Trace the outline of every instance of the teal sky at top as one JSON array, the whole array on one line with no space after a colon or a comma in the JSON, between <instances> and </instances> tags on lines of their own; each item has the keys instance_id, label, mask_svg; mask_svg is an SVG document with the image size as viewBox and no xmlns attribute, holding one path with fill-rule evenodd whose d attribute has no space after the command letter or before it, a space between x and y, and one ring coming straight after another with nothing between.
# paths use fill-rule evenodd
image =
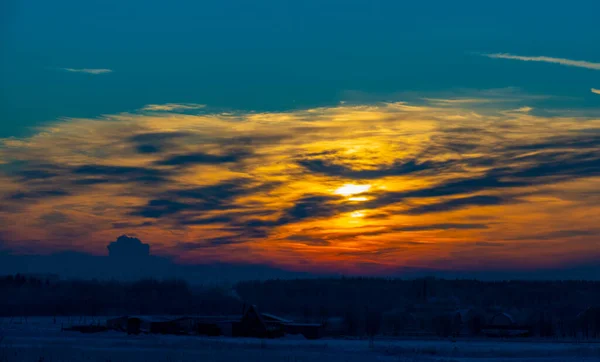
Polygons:
<instances>
[{"instance_id":1,"label":"teal sky at top","mask_svg":"<svg viewBox=\"0 0 600 362\"><path fill-rule=\"evenodd\" d=\"M590 88L600 88L600 71L551 64L484 58L473 53L507 53L530 56L548 56L600 63L600 1L478 1L264 0L209 0L187 1L113 0L95 1L2 0L0 7L0 137L21 136L31 132L32 127L63 117L89 117L134 110L151 103L187 102L200 103L219 108L269 111L332 104L344 99L350 91L359 91L385 99L392 94L411 91L425 94L461 88L478 89L517 87L528 93L569 96L572 108L599 107L600 97L590 92ZM65 72L60 68L109 68L113 73L96 75Z\"/></svg>"}]
</instances>

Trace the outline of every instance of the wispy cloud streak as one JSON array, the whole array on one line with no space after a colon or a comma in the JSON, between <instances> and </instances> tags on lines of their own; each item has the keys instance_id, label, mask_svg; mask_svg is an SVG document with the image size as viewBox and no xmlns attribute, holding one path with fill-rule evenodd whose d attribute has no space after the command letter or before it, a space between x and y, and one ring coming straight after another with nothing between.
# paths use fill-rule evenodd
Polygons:
<instances>
[{"instance_id":1,"label":"wispy cloud streak","mask_svg":"<svg viewBox=\"0 0 600 362\"><path fill-rule=\"evenodd\" d=\"M110 69L98 68L99 69L91 68L84 68L80 69L74 68L61 68L64 70L68 72L79 73L84 73L96 75L110 73L114 71Z\"/></svg>"},{"instance_id":2,"label":"wispy cloud streak","mask_svg":"<svg viewBox=\"0 0 600 362\"><path fill-rule=\"evenodd\" d=\"M489 58L498 59L504 59L525 61L538 62L553 63L568 66L577 67L595 70L600 70L600 63L578 60L574 60L563 58L558 58L543 56L524 56L516 55L505 53L494 53L490 54L481 54L481 55Z\"/></svg>"},{"instance_id":3,"label":"wispy cloud streak","mask_svg":"<svg viewBox=\"0 0 600 362\"><path fill-rule=\"evenodd\" d=\"M151 104L147 105L142 108L143 111L167 111L188 110L192 110L201 109L205 107L205 105L192 103L184 103L180 104L176 103L168 103L166 104Z\"/></svg>"}]
</instances>

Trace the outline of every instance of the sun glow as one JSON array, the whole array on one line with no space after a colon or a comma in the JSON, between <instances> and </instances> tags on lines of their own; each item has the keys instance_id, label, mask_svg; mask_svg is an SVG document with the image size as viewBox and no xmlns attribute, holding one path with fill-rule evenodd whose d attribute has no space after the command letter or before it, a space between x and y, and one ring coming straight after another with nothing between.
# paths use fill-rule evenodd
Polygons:
<instances>
[{"instance_id":1,"label":"sun glow","mask_svg":"<svg viewBox=\"0 0 600 362\"><path fill-rule=\"evenodd\" d=\"M350 216L354 218L360 218L365 216L365 213L362 211L355 211L350 214Z\"/></svg>"},{"instance_id":2,"label":"sun glow","mask_svg":"<svg viewBox=\"0 0 600 362\"><path fill-rule=\"evenodd\" d=\"M334 191L334 194L346 196L349 196L366 192L371 188L371 185L363 185L349 184L345 184ZM356 201L360 201L356 197Z\"/></svg>"}]
</instances>

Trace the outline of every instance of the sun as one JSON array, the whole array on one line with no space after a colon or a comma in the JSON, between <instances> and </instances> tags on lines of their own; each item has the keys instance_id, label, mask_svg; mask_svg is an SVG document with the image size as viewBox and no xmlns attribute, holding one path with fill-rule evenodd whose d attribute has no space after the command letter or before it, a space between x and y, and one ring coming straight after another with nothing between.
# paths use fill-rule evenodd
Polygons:
<instances>
[{"instance_id":1,"label":"sun","mask_svg":"<svg viewBox=\"0 0 600 362\"><path fill-rule=\"evenodd\" d=\"M367 184L368 185L345 184L344 185L340 187L334 191L334 194L346 196L349 196L366 192L371 188L371 185Z\"/></svg>"},{"instance_id":2,"label":"sun","mask_svg":"<svg viewBox=\"0 0 600 362\"><path fill-rule=\"evenodd\" d=\"M365 214L364 212L359 210L360 211L355 211L349 214L353 218L360 218L365 216Z\"/></svg>"}]
</instances>

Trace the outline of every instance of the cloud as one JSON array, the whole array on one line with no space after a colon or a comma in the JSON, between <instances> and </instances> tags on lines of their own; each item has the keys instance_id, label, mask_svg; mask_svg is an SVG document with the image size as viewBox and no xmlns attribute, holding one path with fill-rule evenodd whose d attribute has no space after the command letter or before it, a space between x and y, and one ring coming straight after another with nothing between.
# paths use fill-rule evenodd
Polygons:
<instances>
[{"instance_id":1,"label":"cloud","mask_svg":"<svg viewBox=\"0 0 600 362\"><path fill-rule=\"evenodd\" d=\"M321 218L335 215L339 211L340 207L334 202L340 198L326 195L309 195L295 201L294 206L284 211L283 215L278 222L282 224L297 222L311 218Z\"/></svg>"},{"instance_id":2,"label":"cloud","mask_svg":"<svg viewBox=\"0 0 600 362\"><path fill-rule=\"evenodd\" d=\"M590 62L588 61L574 60L562 58L558 58L543 56L524 56L514 55L506 53L495 53L491 54L480 54L483 56L496 59L505 59L526 61L539 62L553 63L568 66L584 68L595 70L600 70L600 63Z\"/></svg>"},{"instance_id":3,"label":"cloud","mask_svg":"<svg viewBox=\"0 0 600 362\"><path fill-rule=\"evenodd\" d=\"M406 213L414 215L426 214L427 213L446 212L465 208L473 206L483 206L498 205L506 203L510 201L510 198L496 196L482 195L474 196L459 198L441 202L424 205L411 208Z\"/></svg>"},{"instance_id":4,"label":"cloud","mask_svg":"<svg viewBox=\"0 0 600 362\"><path fill-rule=\"evenodd\" d=\"M200 210L204 210L202 204L197 205L184 203L167 199L152 199L144 206L131 213L131 216L140 216L146 218L160 218L164 216L175 214L183 211L190 210L200 207Z\"/></svg>"},{"instance_id":5,"label":"cloud","mask_svg":"<svg viewBox=\"0 0 600 362\"><path fill-rule=\"evenodd\" d=\"M230 245L234 245L245 244L254 242L258 239L264 239L268 237L268 232L262 229L256 228L239 228L241 229L227 230L228 231L234 231L235 233L223 236L207 238L196 242L178 243L176 247L187 251L200 249L213 248L217 248Z\"/></svg>"},{"instance_id":6,"label":"cloud","mask_svg":"<svg viewBox=\"0 0 600 362\"><path fill-rule=\"evenodd\" d=\"M600 230L588 229L586 230L559 230L541 233L536 233L525 236L519 236L511 238L508 238L508 240L548 240L550 241L558 239L566 239L578 237L593 237L600 236Z\"/></svg>"},{"instance_id":7,"label":"cloud","mask_svg":"<svg viewBox=\"0 0 600 362\"><path fill-rule=\"evenodd\" d=\"M158 153L162 151L162 147L154 145L148 144L141 144L136 147L136 148L139 153L146 154Z\"/></svg>"},{"instance_id":8,"label":"cloud","mask_svg":"<svg viewBox=\"0 0 600 362\"><path fill-rule=\"evenodd\" d=\"M173 189L153 195L157 198L149 200L145 205L134 208L130 215L156 219L183 213L187 213L187 218L183 219L179 219L183 225L197 225L212 221L212 223L216 223L225 222L224 215L220 215L214 218L210 217L206 219L200 218L197 216L204 216L212 211L231 210L236 208L235 202L236 198L251 194L269 185L254 186L247 184L247 180L241 179L237 179L221 183L193 188L177 189Z\"/></svg>"},{"instance_id":9,"label":"cloud","mask_svg":"<svg viewBox=\"0 0 600 362\"><path fill-rule=\"evenodd\" d=\"M391 166L379 169L370 169L356 170L340 165L331 164L323 160L317 159L311 160L302 160L298 161L299 165L314 173L320 173L331 176L336 176L354 179L375 179L390 176L398 176L421 172L438 170L444 167L446 163L436 163L427 161L420 163L414 160L410 160L402 162L396 162Z\"/></svg>"},{"instance_id":10,"label":"cloud","mask_svg":"<svg viewBox=\"0 0 600 362\"><path fill-rule=\"evenodd\" d=\"M86 68L79 69L73 68L61 68L67 72L84 73L96 75L110 73L114 71L110 69L106 69L98 68L100 69Z\"/></svg>"},{"instance_id":11,"label":"cloud","mask_svg":"<svg viewBox=\"0 0 600 362\"><path fill-rule=\"evenodd\" d=\"M181 219L180 222L181 225L211 225L223 223L226 224L235 220L232 217L224 215L222 216L218 216L199 218Z\"/></svg>"},{"instance_id":12,"label":"cloud","mask_svg":"<svg viewBox=\"0 0 600 362\"><path fill-rule=\"evenodd\" d=\"M529 144L516 145L507 147L507 150L514 151L535 151L552 150L556 151L561 150L563 153L565 149L578 149L582 150L590 148L592 149L597 148L600 144L600 134L593 134L587 135L576 134L572 135L564 135L547 137L546 139L541 142L533 142ZM570 156L569 151L563 155L566 156Z\"/></svg>"},{"instance_id":13,"label":"cloud","mask_svg":"<svg viewBox=\"0 0 600 362\"><path fill-rule=\"evenodd\" d=\"M292 235L287 237L287 239L294 242L298 242L306 245L315 246L326 246L331 245L331 243L321 238L308 236L304 235Z\"/></svg>"},{"instance_id":14,"label":"cloud","mask_svg":"<svg viewBox=\"0 0 600 362\"><path fill-rule=\"evenodd\" d=\"M153 132L149 133L143 133L132 136L127 140L132 143L138 153L145 154L150 154L163 152L170 147L173 147L173 143L177 140L191 135L190 133L180 132Z\"/></svg>"},{"instance_id":15,"label":"cloud","mask_svg":"<svg viewBox=\"0 0 600 362\"><path fill-rule=\"evenodd\" d=\"M103 253L107 241L127 231L153 244L153 254L169 255L184 263L212 261L267 263L294 269L325 265L333 270L357 270L365 262L376 263L382 271L414 265L437 265L441 256L452 258L452 265L462 266L462 258L451 256L470 247L483 261L508 262L519 256L517 246L527 242L531 264L553 263L596 255L594 218L600 204L600 120L594 116L555 108L549 117L530 96L524 99L540 112L514 111L523 105L514 90L460 95L462 99L490 98L494 101L445 101L437 95L436 102L360 104L292 110L288 112L176 113L132 112L93 118L60 120L26 137L0 139L0 219L3 226L4 248L21 251L25 239L27 250L46 252L74 249L97 254ZM346 184L367 186L358 198L335 192ZM510 240L503 248L476 247Z\"/></svg>"},{"instance_id":16,"label":"cloud","mask_svg":"<svg viewBox=\"0 0 600 362\"><path fill-rule=\"evenodd\" d=\"M150 245L148 244L142 243L140 239L132 237L125 235L120 235L116 240L107 245L107 248L109 252L109 256L112 258L131 258L148 257L150 254Z\"/></svg>"},{"instance_id":17,"label":"cloud","mask_svg":"<svg viewBox=\"0 0 600 362\"><path fill-rule=\"evenodd\" d=\"M391 254L395 254L400 251L406 250L407 249L396 247L391 248L380 248L373 250L359 250L343 251L337 254L343 256L379 256ZM375 264L371 266L375 266Z\"/></svg>"},{"instance_id":18,"label":"cloud","mask_svg":"<svg viewBox=\"0 0 600 362\"><path fill-rule=\"evenodd\" d=\"M72 169L72 175L79 177L72 182L76 184L89 185L104 183L124 183L136 182L150 184L165 182L171 174L169 171L150 168L129 166L92 165L83 165Z\"/></svg>"},{"instance_id":19,"label":"cloud","mask_svg":"<svg viewBox=\"0 0 600 362\"><path fill-rule=\"evenodd\" d=\"M153 226L155 224L152 222L130 223L131 222L117 222L112 224L112 229L116 229L136 228Z\"/></svg>"},{"instance_id":20,"label":"cloud","mask_svg":"<svg viewBox=\"0 0 600 362\"><path fill-rule=\"evenodd\" d=\"M51 226L51 225L63 223L68 221L69 219L67 215L61 212L54 211L43 215L39 218L40 222L44 225L48 225Z\"/></svg>"},{"instance_id":21,"label":"cloud","mask_svg":"<svg viewBox=\"0 0 600 362\"><path fill-rule=\"evenodd\" d=\"M502 243L492 242L481 241L475 243L476 246L485 247L502 247L506 245Z\"/></svg>"},{"instance_id":22,"label":"cloud","mask_svg":"<svg viewBox=\"0 0 600 362\"><path fill-rule=\"evenodd\" d=\"M179 138L194 135L189 132L145 132L138 134L134 135L128 138L129 141L136 143L144 143L163 142L173 140Z\"/></svg>"},{"instance_id":23,"label":"cloud","mask_svg":"<svg viewBox=\"0 0 600 362\"><path fill-rule=\"evenodd\" d=\"M193 110L205 108L206 106L201 104L189 103L184 103L180 104L174 103L168 103L166 104L151 104L147 105L142 108L143 111L170 111L189 110Z\"/></svg>"},{"instance_id":24,"label":"cloud","mask_svg":"<svg viewBox=\"0 0 600 362\"><path fill-rule=\"evenodd\" d=\"M600 94L600 89L591 88L591 92L596 94Z\"/></svg>"},{"instance_id":25,"label":"cloud","mask_svg":"<svg viewBox=\"0 0 600 362\"><path fill-rule=\"evenodd\" d=\"M246 192L247 183L248 181L244 179L238 179L236 180L230 180L226 182L189 189L182 189L169 191L168 194L174 197L210 201L208 202L219 204L221 200L228 200Z\"/></svg>"},{"instance_id":26,"label":"cloud","mask_svg":"<svg viewBox=\"0 0 600 362\"><path fill-rule=\"evenodd\" d=\"M7 199L12 200L17 200L40 199L45 198L65 196L69 194L69 192L61 189L45 189L47 190L23 191L17 192L10 195Z\"/></svg>"},{"instance_id":27,"label":"cloud","mask_svg":"<svg viewBox=\"0 0 600 362\"><path fill-rule=\"evenodd\" d=\"M522 181L506 181L495 175L485 175L483 176L473 176L472 178L455 180L451 179L431 186L419 188L414 190L404 191L380 192L374 194L372 199L364 203L365 206L371 208L379 208L404 202L408 199L424 199L436 197L466 195L480 191L522 187L530 183ZM444 208L445 202L437 206L434 204L419 206L408 212L413 213L437 212L436 207ZM493 200L486 197L480 199L478 195L474 200ZM448 206L458 205L451 202ZM461 201L454 201L459 203Z\"/></svg>"},{"instance_id":28,"label":"cloud","mask_svg":"<svg viewBox=\"0 0 600 362\"><path fill-rule=\"evenodd\" d=\"M204 241L192 242L178 243L176 247L178 250L185 251L191 251L225 246L229 245L242 244L249 240L241 239L237 235L228 236L216 237L203 240Z\"/></svg>"},{"instance_id":29,"label":"cloud","mask_svg":"<svg viewBox=\"0 0 600 362\"><path fill-rule=\"evenodd\" d=\"M157 165L176 166L183 166L203 164L211 164L234 163L249 155L248 151L239 151L231 152L227 154L219 155L210 154L202 152L198 152L187 154L175 155L163 160L156 162Z\"/></svg>"},{"instance_id":30,"label":"cloud","mask_svg":"<svg viewBox=\"0 0 600 362\"><path fill-rule=\"evenodd\" d=\"M526 107L522 107L512 110L514 112L522 112L527 113L532 111L533 109L532 107L528 107L524 106Z\"/></svg>"},{"instance_id":31,"label":"cloud","mask_svg":"<svg viewBox=\"0 0 600 362\"><path fill-rule=\"evenodd\" d=\"M19 176L21 176L23 181L27 182L28 181L36 181L49 179L55 177L59 175L58 173L46 170L40 169L31 169L27 170L24 170L20 172L19 171Z\"/></svg>"},{"instance_id":32,"label":"cloud","mask_svg":"<svg viewBox=\"0 0 600 362\"><path fill-rule=\"evenodd\" d=\"M558 151L554 153L542 153L524 156L519 159L524 165L518 165L511 168L502 169L498 169L494 172L498 178L512 178L523 184L543 184L549 182L555 182L561 179L570 179L596 176L600 175L600 153L597 149L587 152L574 152ZM596 141L595 146L600 146Z\"/></svg>"},{"instance_id":33,"label":"cloud","mask_svg":"<svg viewBox=\"0 0 600 362\"><path fill-rule=\"evenodd\" d=\"M391 230L396 231L420 231L443 230L453 229L462 230L473 230L486 229L489 227L485 224L451 223L443 223L439 224L421 225L416 225L397 227L395 227Z\"/></svg>"}]
</instances>

